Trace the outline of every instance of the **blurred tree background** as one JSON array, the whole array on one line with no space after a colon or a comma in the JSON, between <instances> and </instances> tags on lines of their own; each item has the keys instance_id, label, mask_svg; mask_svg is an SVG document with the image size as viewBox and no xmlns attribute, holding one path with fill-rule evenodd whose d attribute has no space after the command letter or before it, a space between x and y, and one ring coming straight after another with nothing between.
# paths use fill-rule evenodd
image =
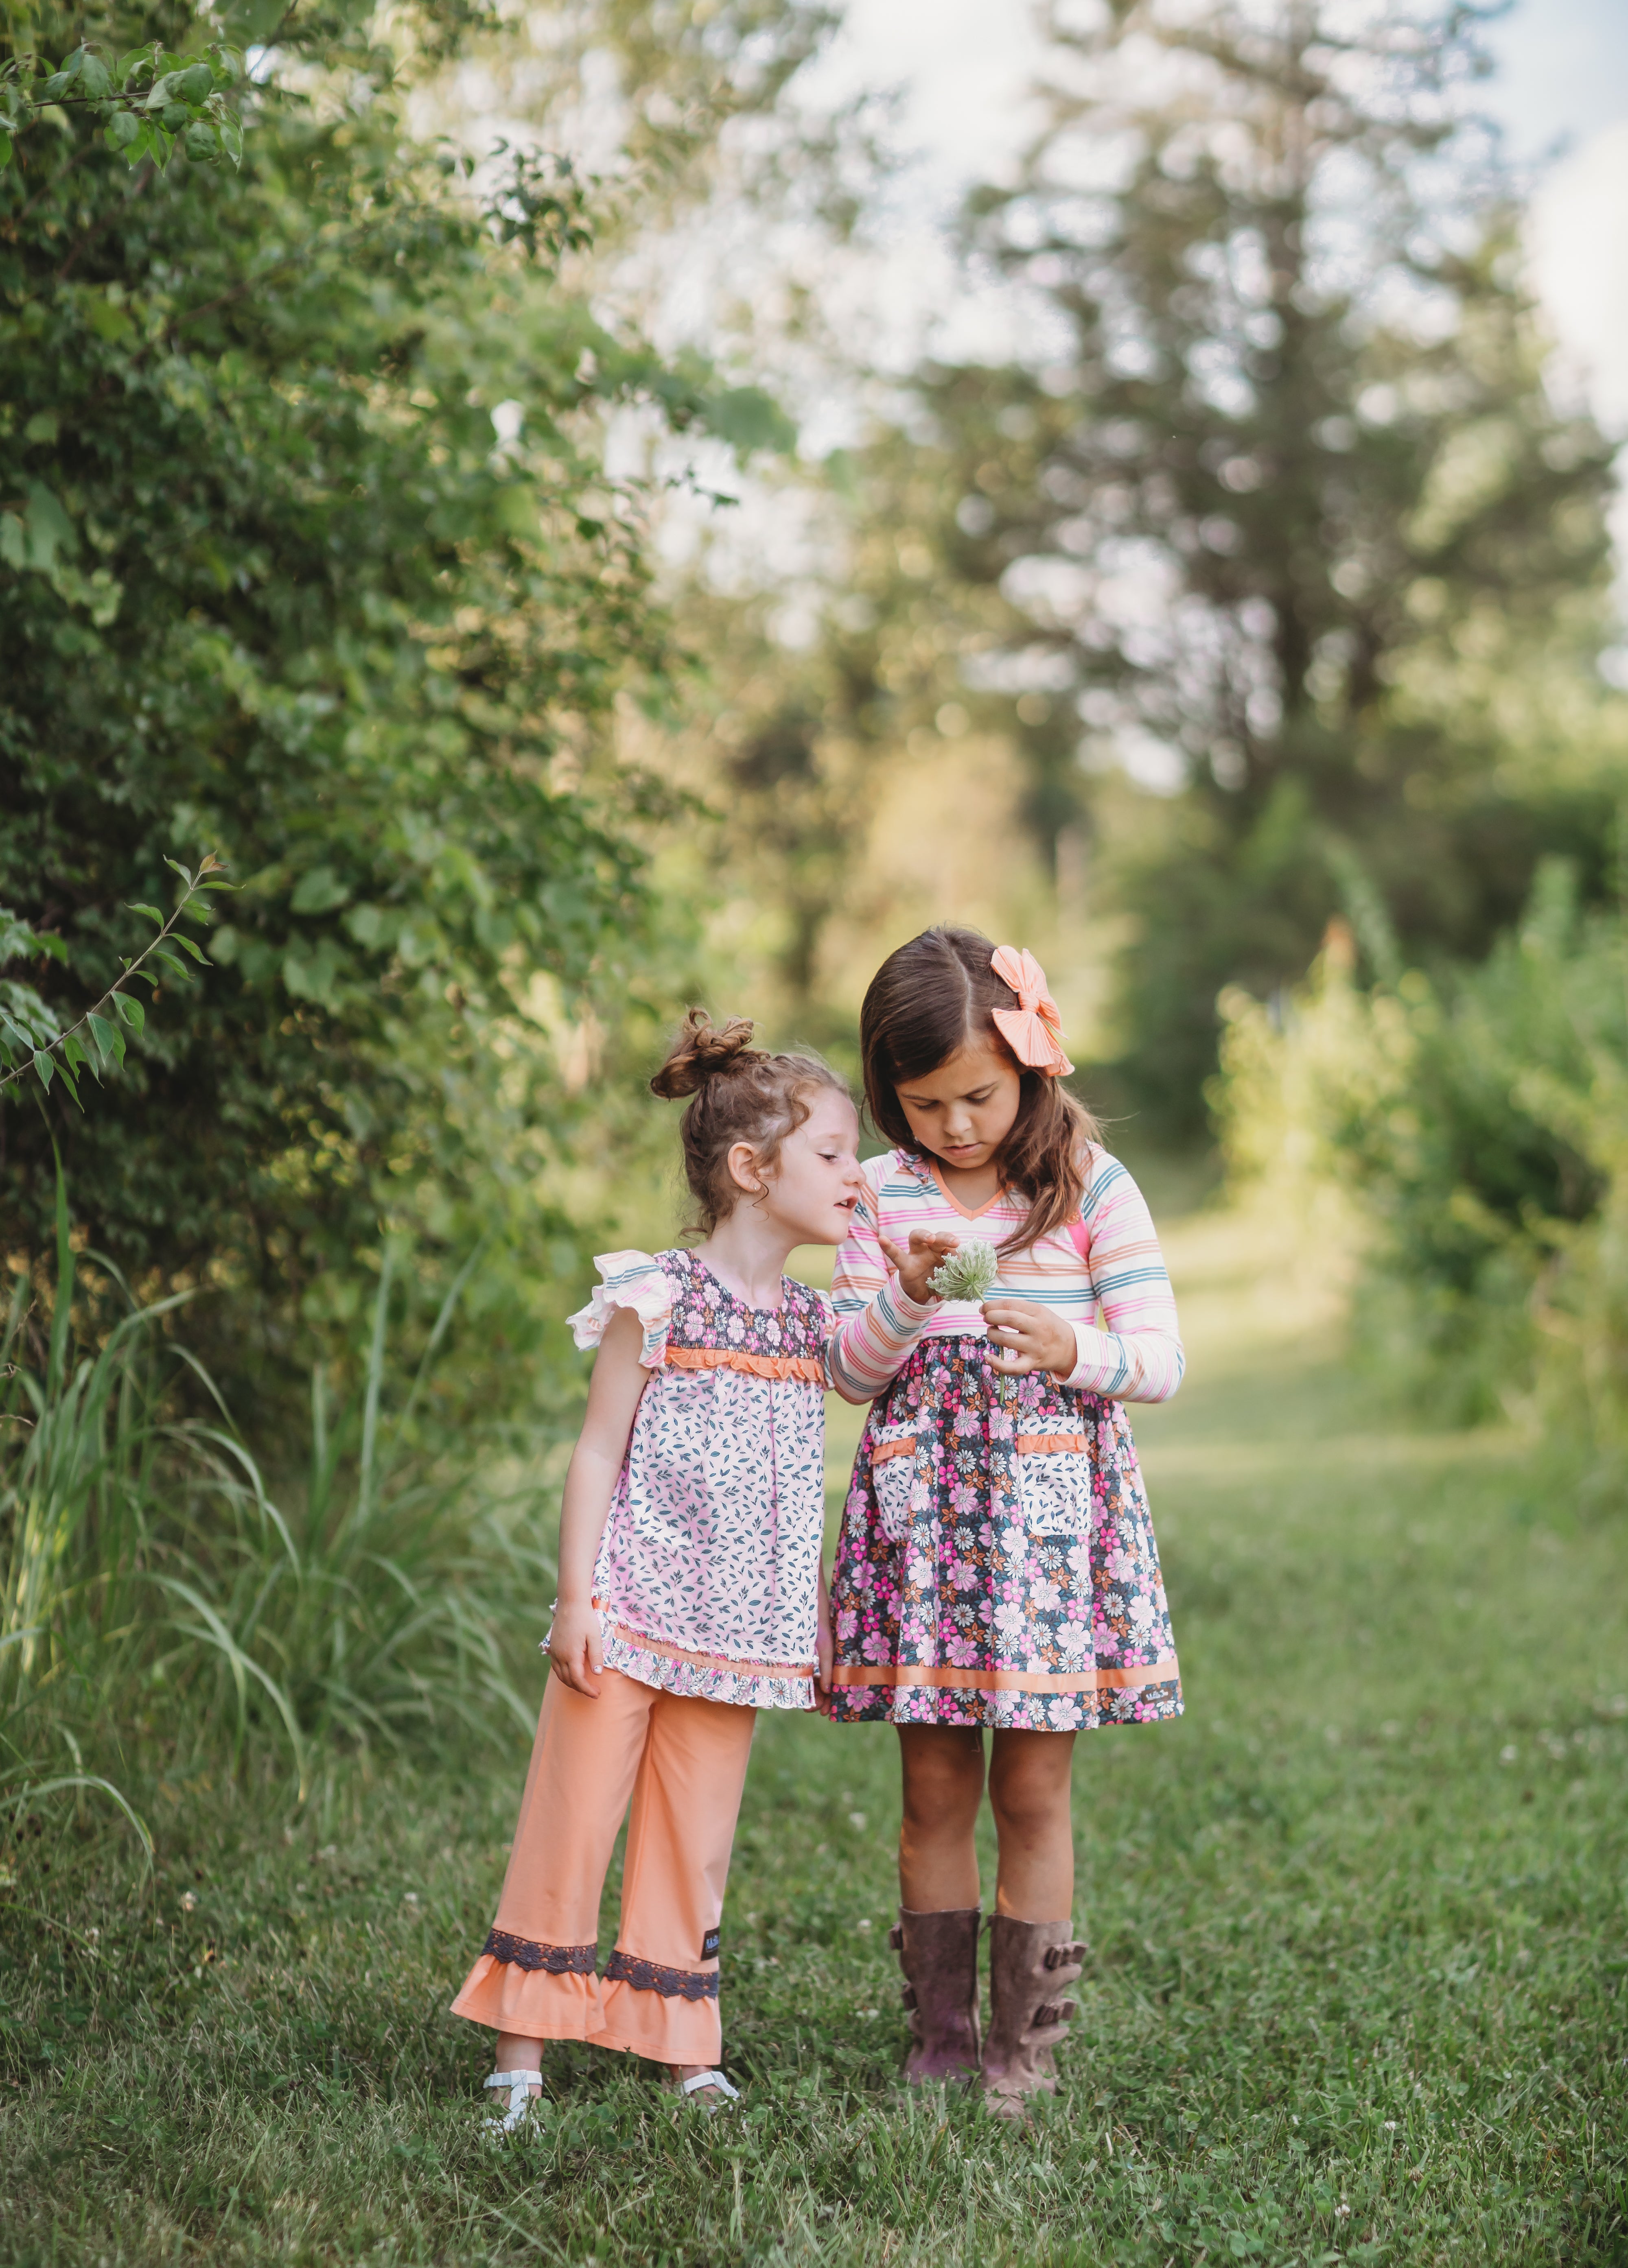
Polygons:
<instances>
[{"instance_id":1,"label":"blurred tree background","mask_svg":"<svg viewBox=\"0 0 1628 2268\"><path fill-rule=\"evenodd\" d=\"M665 1026L691 998L853 1061L858 998L883 953L947 916L1022 939L1049 966L1087 1093L1140 1152L1223 1146L1235 1184L1342 1200L1418 1370L1452 1380L1458 1409L1519 1408L1612 1455L1622 1432L1620 901L1628 706L1600 668L1613 642L1610 441L1558 386L1523 266L1521 185L1477 111L1484 11L1116 1L1052 13L1040 127L1017 172L967 201L957 254L1010 344L959 358L931 336L903 354L855 309L886 289L892 147L885 90L832 99L819 72L843 13L825 0L585 0L576 7L3 4L10 161L0 179L0 893L11 998L72 1023L176 899L166 858L227 862L187 982L169 974L106 1084L0 1089L0 1241L14 1289L11 1347L53 1410L73 1373L51 1319L102 1352L125 1302L188 1301L143 1334L142 1406L200 1415L203 1388L173 1352L190 1336L262 1460L227 1482L188 1435L185 1529L116 1521L88 1480L43 1546L10 1478L8 1625L84 1611L101 1551L150 1567L173 1550L218 1621L210 1671L309 1731L337 1641L319 1614L247 1635L279 1543L266 1489L323 1510L287 1562L305 1596L366 1598L369 1527L385 1499L428 1505L415 1580L449 1596L514 1542L486 1498L481 1550L444 1484L475 1440L547 1451L579 1386L559 1329L595 1246L670 1233L671 1126L640 1088ZM392 1712L416 1706L390 1614L357 1604ZM119 60L157 40L186 70L122 95ZM475 1710L464 1632L446 1632L446 1691ZM387 1484L379 1411L400 1418Z\"/></svg>"}]
</instances>

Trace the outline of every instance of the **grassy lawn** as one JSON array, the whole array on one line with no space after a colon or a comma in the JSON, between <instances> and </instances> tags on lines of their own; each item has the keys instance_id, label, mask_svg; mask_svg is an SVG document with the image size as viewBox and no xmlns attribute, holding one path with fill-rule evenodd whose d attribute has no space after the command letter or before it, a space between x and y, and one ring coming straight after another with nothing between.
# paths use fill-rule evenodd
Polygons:
<instances>
[{"instance_id":1,"label":"grassy lawn","mask_svg":"<svg viewBox=\"0 0 1628 2268\"><path fill-rule=\"evenodd\" d=\"M583 2050L558 2055L545 2131L499 2152L475 2134L485 2039L445 2011L490 1920L524 1752L426 1774L344 1771L294 1814L285 1792L159 1786L142 1792L159 1844L156 1884L95 1822L44 1821L0 1869L0 2256L5 2262L348 2261L1020 2263L1628 2261L1627 1929L1628 1616L1621 1525L1587 1524L1514 1434L1433 1435L1382 1410L1342 1369L1325 1303L1270 1270L1237 1223L1196 1215L1169 1239L1194 1366L1176 1403L1139 1418L1187 1688L1183 1722L1082 1739L1076 1764L1081 1918L1094 1942L1062 2095L1016 2135L961 2097L907 2097L895 2080L905 2034L889 1953L897 1770L892 1734L782 1718L762 1723L725 1921L726 2044L746 2097L734 2120L678 2117L637 2067Z\"/></svg>"}]
</instances>

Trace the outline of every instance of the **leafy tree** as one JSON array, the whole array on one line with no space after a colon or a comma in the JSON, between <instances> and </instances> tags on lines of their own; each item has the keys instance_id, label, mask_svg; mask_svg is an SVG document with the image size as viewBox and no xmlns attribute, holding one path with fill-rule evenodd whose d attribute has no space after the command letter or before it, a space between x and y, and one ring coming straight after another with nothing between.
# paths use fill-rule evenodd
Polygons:
<instances>
[{"instance_id":1,"label":"leafy tree","mask_svg":"<svg viewBox=\"0 0 1628 2268\"><path fill-rule=\"evenodd\" d=\"M521 154L477 198L467 161L411 139L394 76L415 46L432 62L488 11L438 7L400 18L401 52L378 46L367 12L343 5L291 12L243 104L243 166L191 180L188 147L129 172L93 116L70 111L21 140L0 185L0 902L64 952L36 970L37 990L59 1022L102 994L141 930L128 905L164 901L166 858L221 857L235 885L207 941L210 965L129 1046L116 1110L8 1105L0 1123L4 1215L37 1249L47 1233L55 1139L92 1241L138 1278L203 1281L238 1294L219 1328L286 1353L298 1318L348 1314L360 1294L355 1263L392 1233L420 1239L427 1289L438 1249L463 1251L483 1233L510 1257L486 1278L494 1340L528 1329L550 1216L538 1197L566 1114L554 1043L566 1002L637 952L640 860L627 825L657 791L622 777L611 807L582 784L619 700L661 701L673 655L651 592L639 490L606 478L600 434L609 406L644 402L670 425L756 439L770 424L763 402L599 321L572 268L592 218L576 177ZM36 10L27 48L66 55L92 30L119 51L154 40L184 57L202 37L189 8L151 0L127 8ZM226 24L246 43L272 27L251 7Z\"/></svg>"},{"instance_id":2,"label":"leafy tree","mask_svg":"<svg viewBox=\"0 0 1628 2268\"><path fill-rule=\"evenodd\" d=\"M1508 737L1473 680L1533 669L1557 648L1584 674L1604 634L1610 449L1588 420L1558 409L1543 387L1543 339L1520 280L1512 188L1467 94L1481 69L1480 8L1455 4L1355 11L1320 0L1182 8L1161 0L1108 0L1087 18L1058 8L1048 122L1017 184L975 201L975 236L1035 307L1044 348L1020 366L928 370L921 391L955 464L936 535L959 573L998 588L1008 607L1004 684L1031 688L1036 823L1054 832L1086 801L1073 750L1151 753L1185 782L1158 854L1128 884L1139 932L1125 968L1130 1070L1169 1122L1191 1123L1214 1043L1216 992L1231 980L1263 995L1301 973L1351 878L1366 873L1410 946L1477 952L1518 909L1541 850L1567 848L1598 874L1602 802L1513 777Z\"/></svg>"}]
</instances>

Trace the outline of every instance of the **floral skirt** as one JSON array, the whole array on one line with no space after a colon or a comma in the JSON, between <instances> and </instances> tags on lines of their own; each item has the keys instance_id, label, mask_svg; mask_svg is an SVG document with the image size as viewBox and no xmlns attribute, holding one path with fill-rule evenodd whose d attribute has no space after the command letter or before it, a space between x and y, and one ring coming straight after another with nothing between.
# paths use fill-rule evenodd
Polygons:
<instances>
[{"instance_id":1,"label":"floral skirt","mask_svg":"<svg viewBox=\"0 0 1628 2268\"><path fill-rule=\"evenodd\" d=\"M1153 1525L1130 1427L1119 1403L1066 1388L1044 1373L1011 1380L994 1372L984 1339L935 1337L921 1343L867 1419L847 1499L831 1588L836 1640L832 1712L837 1720L1073 1730L1177 1716L1183 1705Z\"/></svg>"}]
</instances>

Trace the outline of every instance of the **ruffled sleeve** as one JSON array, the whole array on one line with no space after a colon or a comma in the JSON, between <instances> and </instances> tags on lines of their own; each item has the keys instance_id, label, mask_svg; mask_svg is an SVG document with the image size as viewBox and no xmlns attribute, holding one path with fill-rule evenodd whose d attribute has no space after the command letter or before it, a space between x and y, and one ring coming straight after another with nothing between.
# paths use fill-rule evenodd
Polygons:
<instances>
[{"instance_id":1,"label":"ruffled sleeve","mask_svg":"<svg viewBox=\"0 0 1628 2268\"><path fill-rule=\"evenodd\" d=\"M655 1370L663 1364L673 1310L673 1289L669 1279L654 1257L635 1249L595 1256L595 1264L603 1280L593 1291L588 1305L568 1318L578 1346L584 1349L599 1345L612 1315L620 1308L631 1308L639 1317L643 1334L640 1366Z\"/></svg>"}]
</instances>

